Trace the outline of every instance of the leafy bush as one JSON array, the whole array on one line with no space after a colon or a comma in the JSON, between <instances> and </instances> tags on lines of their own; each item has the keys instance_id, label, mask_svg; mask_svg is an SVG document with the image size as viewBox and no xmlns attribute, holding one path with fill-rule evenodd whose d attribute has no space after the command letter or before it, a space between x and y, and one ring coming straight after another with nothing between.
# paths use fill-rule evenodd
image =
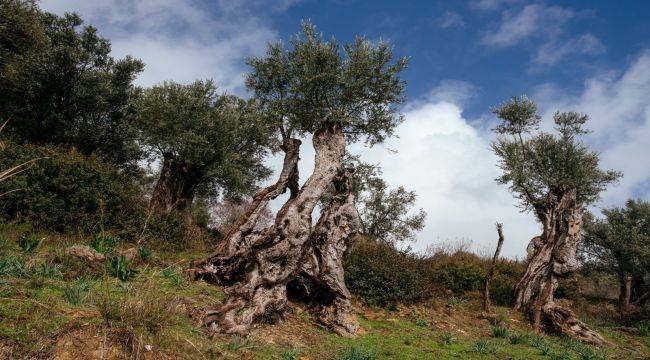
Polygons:
<instances>
[{"instance_id":1,"label":"leafy bush","mask_svg":"<svg viewBox=\"0 0 650 360\"><path fill-rule=\"evenodd\" d=\"M18 240L18 244L22 251L27 253L33 251L39 245L42 240L36 234L30 233L24 233L20 235Z\"/></svg>"},{"instance_id":2,"label":"leafy bush","mask_svg":"<svg viewBox=\"0 0 650 360\"><path fill-rule=\"evenodd\" d=\"M367 302L382 305L393 305L399 302L414 302L428 298L432 293L432 286L431 279L423 274L422 262L416 255L397 250L389 245L375 242L369 239L361 239L353 248L345 260L345 271L346 283L352 292L361 297Z\"/></svg>"},{"instance_id":3,"label":"leafy bush","mask_svg":"<svg viewBox=\"0 0 650 360\"><path fill-rule=\"evenodd\" d=\"M468 291L474 291L482 289L483 284L487 271L484 262L476 255L464 252L460 252L439 261L434 262L435 267L433 274L436 283L444 288L452 291L458 294Z\"/></svg>"},{"instance_id":4,"label":"leafy bush","mask_svg":"<svg viewBox=\"0 0 650 360\"><path fill-rule=\"evenodd\" d=\"M514 291L514 287L517 281L518 281L518 277L515 277L504 274L496 274L490 283L490 296L494 304L502 306L508 306L514 303L515 297Z\"/></svg>"},{"instance_id":5,"label":"leafy bush","mask_svg":"<svg viewBox=\"0 0 650 360\"><path fill-rule=\"evenodd\" d=\"M132 278L137 274L137 270L130 268L130 262L122 255L118 256L114 256L108 259L107 267L108 273L112 276L117 278L122 281L126 281Z\"/></svg>"},{"instance_id":6,"label":"leafy bush","mask_svg":"<svg viewBox=\"0 0 650 360\"><path fill-rule=\"evenodd\" d=\"M96 157L86 157L71 150L49 146L19 145L10 142L4 151L0 152L0 168L4 168L33 159L40 159L28 170L0 183L0 193L19 188L23 191L14 191L0 198L0 215L6 219L21 222L28 222L35 226L61 232L76 232L80 230L89 233L102 225L108 228L125 228L124 223L133 220L132 214L142 206L143 199L139 194L132 180Z\"/></svg>"}]
</instances>

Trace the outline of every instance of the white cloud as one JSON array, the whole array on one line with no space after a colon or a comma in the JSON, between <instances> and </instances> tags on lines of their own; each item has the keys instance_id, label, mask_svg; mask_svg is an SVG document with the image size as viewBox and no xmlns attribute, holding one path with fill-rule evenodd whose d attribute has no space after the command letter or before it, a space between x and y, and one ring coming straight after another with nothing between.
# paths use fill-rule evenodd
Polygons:
<instances>
[{"instance_id":1,"label":"white cloud","mask_svg":"<svg viewBox=\"0 0 650 360\"><path fill-rule=\"evenodd\" d=\"M462 18L458 13L451 11L446 11L438 20L438 26L442 28L459 28L464 26L465 24Z\"/></svg>"},{"instance_id":2,"label":"white cloud","mask_svg":"<svg viewBox=\"0 0 650 360\"><path fill-rule=\"evenodd\" d=\"M101 34L111 40L114 56L119 57L130 55L143 60L146 65L144 73L136 80L137 84L147 86L169 79L185 83L201 78L213 78L223 90L240 94L244 92L244 73L246 69L244 59L248 56L263 54L267 42L276 38L277 34L264 19L251 14L245 6L234 6L235 2L223 2L229 7L221 6L217 3L199 3L189 0L160 0L156 1L110 0L95 2L80 0L59 1L55 0L45 0L40 4L43 9L59 14L74 11L80 13L87 23L99 28Z\"/></svg>"},{"instance_id":3,"label":"white cloud","mask_svg":"<svg viewBox=\"0 0 650 360\"><path fill-rule=\"evenodd\" d=\"M500 47L512 46L528 38L535 37L547 37L555 34L561 30L562 25L575 16L575 13L570 9L563 8L558 6L547 6L536 4L524 6L518 13L508 9L503 12L501 20L497 27L494 31L486 33L482 40L484 45Z\"/></svg>"},{"instance_id":4,"label":"white cloud","mask_svg":"<svg viewBox=\"0 0 650 360\"><path fill-rule=\"evenodd\" d=\"M470 7L477 10L486 11L494 10L499 8L503 5L512 5L520 0L477 0L469 3Z\"/></svg>"},{"instance_id":5,"label":"white cloud","mask_svg":"<svg viewBox=\"0 0 650 360\"><path fill-rule=\"evenodd\" d=\"M542 65L553 65L559 62L564 58L572 54L583 54L594 55L599 54L605 51L605 47L598 38L596 38L593 34L587 33L575 38L570 39L564 42L551 41L542 45L538 50L533 60L534 63Z\"/></svg>"},{"instance_id":6,"label":"white cloud","mask_svg":"<svg viewBox=\"0 0 650 360\"><path fill-rule=\"evenodd\" d=\"M619 185L610 187L603 196L603 204L620 206L626 198L634 196L649 199L650 193L650 101L650 51L646 50L633 60L626 70L622 72L607 71L585 81L584 91L577 95L572 95L552 84L546 84L538 89L535 96L546 111L544 117L547 128L551 121L552 113L557 110L564 111L572 110L590 114L591 120L587 126L593 131L587 138L590 145L600 153L602 167L623 171L624 175Z\"/></svg>"}]
</instances>

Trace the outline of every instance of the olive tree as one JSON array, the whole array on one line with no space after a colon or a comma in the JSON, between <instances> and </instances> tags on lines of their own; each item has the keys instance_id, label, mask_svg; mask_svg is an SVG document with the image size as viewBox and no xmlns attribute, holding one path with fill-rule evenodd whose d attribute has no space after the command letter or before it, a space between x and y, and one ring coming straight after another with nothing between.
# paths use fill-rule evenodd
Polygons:
<instances>
[{"instance_id":1,"label":"olive tree","mask_svg":"<svg viewBox=\"0 0 650 360\"><path fill-rule=\"evenodd\" d=\"M645 280L649 272L650 266L650 203L646 201L629 199L624 207L602 208L604 218L600 219L591 217L585 221L585 236L580 252L586 265L597 270L616 274L619 281L619 307L622 312L628 310L633 300L640 303L648 298Z\"/></svg>"},{"instance_id":2,"label":"olive tree","mask_svg":"<svg viewBox=\"0 0 650 360\"><path fill-rule=\"evenodd\" d=\"M276 182L256 193L247 211L231 228L213 254L195 265L191 272L194 277L226 286L228 298L206 314L203 322L221 332L246 334L254 322L281 319L286 309L288 287L313 301L319 321L341 335L354 336L360 327L352 314L350 294L344 283L342 260L343 253L360 227L352 190L352 169L342 165L347 143L360 140L373 144L383 141L402 120L395 107L402 101L403 83L397 75L406 65L406 59L394 61L391 49L385 42L372 43L362 38L342 46L335 40L325 40L311 23L303 23L302 32L292 38L288 48L279 43L270 45L265 57L249 59L252 70L247 79L247 85L264 109L266 121L275 127L284 156L283 167ZM314 170L301 187L298 182L299 136L311 134L315 155ZM288 190L289 198L277 213L273 225L256 231L255 222L269 201ZM333 196L315 224L312 220L312 211L330 186L334 188Z\"/></svg>"},{"instance_id":3,"label":"olive tree","mask_svg":"<svg viewBox=\"0 0 650 360\"><path fill-rule=\"evenodd\" d=\"M161 163L160 173L151 198L152 208L168 212L186 212L197 193L210 196L223 192L232 197L253 191L257 181L268 176L270 170L262 163L272 144L271 129L259 118L259 105L253 100L246 101L231 95L218 95L216 87L212 81L198 81L187 85L168 82L146 89L137 101L137 123L140 130L140 141Z\"/></svg>"},{"instance_id":4,"label":"olive tree","mask_svg":"<svg viewBox=\"0 0 650 360\"><path fill-rule=\"evenodd\" d=\"M492 110L502 120L494 130L499 137L492 144L492 148L499 159L499 167L504 173L497 179L498 183L508 185L509 189L520 202L523 209L533 212L542 229L542 234L532 239L527 249L527 270L515 286L515 308L523 310L529 315L536 331L544 324L566 335L591 343L600 343L604 341L602 337L576 318L572 311L555 303L554 294L560 278L577 269L579 264L576 258L576 251L582 235L582 215L585 207L597 200L600 193L620 176L618 172L600 170L598 154L590 150L581 140L581 136L588 132L583 128L589 116L573 112L556 112L553 118L555 125L555 134L537 131L540 120L535 103L526 97L517 97Z\"/></svg>"}]
</instances>

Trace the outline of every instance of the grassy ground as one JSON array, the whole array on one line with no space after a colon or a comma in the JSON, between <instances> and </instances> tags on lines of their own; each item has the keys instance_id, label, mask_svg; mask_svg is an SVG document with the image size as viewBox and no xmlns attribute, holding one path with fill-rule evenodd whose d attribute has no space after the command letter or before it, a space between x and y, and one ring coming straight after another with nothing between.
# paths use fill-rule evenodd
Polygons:
<instances>
[{"instance_id":1,"label":"grassy ground","mask_svg":"<svg viewBox=\"0 0 650 360\"><path fill-rule=\"evenodd\" d=\"M88 239L76 239L47 236L32 250L24 251L18 244L18 231L0 231L0 358L119 359L124 358L165 359L449 359L647 359L650 353L650 338L646 327L643 336L617 330L615 326L594 325L613 344L609 347L594 348L557 337L529 333L528 324L508 308L496 308L497 317L487 320L480 315L478 301L450 296L411 307L401 307L391 310L358 306L360 322L366 332L355 339L341 338L318 326L303 305L293 303L284 323L277 325L260 325L247 337L206 334L199 325L202 309L224 297L221 289L204 283L187 281L180 272L190 259L202 255L198 252L141 252L122 274L130 278L124 282L114 277L119 271L103 268L95 270L67 260L63 254L66 247L76 243L88 243Z\"/></svg>"}]
</instances>

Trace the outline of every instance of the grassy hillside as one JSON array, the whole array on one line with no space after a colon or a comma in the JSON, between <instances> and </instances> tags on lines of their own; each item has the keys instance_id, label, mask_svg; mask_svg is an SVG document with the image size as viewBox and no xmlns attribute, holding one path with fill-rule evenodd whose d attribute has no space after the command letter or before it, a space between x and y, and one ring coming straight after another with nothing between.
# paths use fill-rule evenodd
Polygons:
<instances>
[{"instance_id":1,"label":"grassy hillside","mask_svg":"<svg viewBox=\"0 0 650 360\"><path fill-rule=\"evenodd\" d=\"M117 247L112 252L134 257L132 262L93 268L65 256L65 248L75 244L88 244L90 239L43 235L35 236L37 245L30 249L24 237L21 241L19 228L6 227L0 233L0 353L2 358L121 359L404 359L642 359L650 357L650 330L642 323L635 331L592 321L593 325L612 343L608 348L594 348L555 336L530 333L527 322L509 308L496 307L497 316L482 316L476 294L437 297L414 306L397 306L391 309L366 307L357 303L358 314L365 333L355 339L340 338L315 323L304 304L292 303L290 312L282 324L259 326L247 337L208 334L200 325L201 310L225 296L220 288L200 282L191 282L182 277L182 270L192 258L199 258L206 250L168 251Z\"/></svg>"}]
</instances>

